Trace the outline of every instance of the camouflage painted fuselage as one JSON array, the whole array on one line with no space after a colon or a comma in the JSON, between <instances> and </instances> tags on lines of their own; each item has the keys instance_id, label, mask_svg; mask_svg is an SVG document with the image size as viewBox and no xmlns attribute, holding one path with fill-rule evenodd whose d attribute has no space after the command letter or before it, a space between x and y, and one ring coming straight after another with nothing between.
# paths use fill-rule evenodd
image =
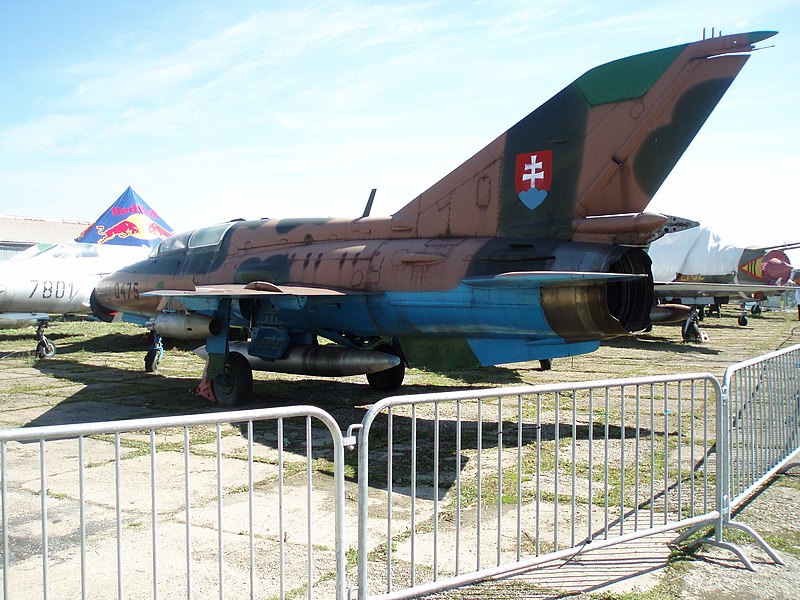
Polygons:
<instances>
[{"instance_id":1,"label":"camouflage painted fuselage","mask_svg":"<svg viewBox=\"0 0 800 600\"><path fill-rule=\"evenodd\" d=\"M228 301L231 306L230 324L251 329L250 353L266 359L279 358L292 344L308 343L319 334L343 345L364 346L381 337L399 338L410 346L418 339L459 341L483 365L563 356L595 350L600 339L647 327L654 298L650 262L642 246L669 229L668 217L642 212L744 64L753 44L773 34L759 32L708 39L621 59L587 72L390 218L265 220L230 223L171 238L150 260L133 265L102 281L95 290L95 306L144 320L167 310L205 313L227 319Z\"/></svg>"},{"instance_id":2,"label":"camouflage painted fuselage","mask_svg":"<svg viewBox=\"0 0 800 600\"><path fill-rule=\"evenodd\" d=\"M651 302L648 259L641 250L616 246L549 240L532 241L513 238L410 238L399 232L394 219L366 219L351 221L261 221L232 223L219 244L162 251L158 256L129 267L104 280L96 290L99 303L125 312L154 316L171 304L171 309L203 310L205 299L146 297L143 292L168 289L193 290L197 287L268 282L290 291L295 286L345 291L344 295L315 295L311 289L285 296L274 295L238 299L240 318L233 324L260 327L277 327L354 340L381 336L486 339L511 338L525 341L527 358L544 358L572 353L566 342L588 342L645 326ZM641 273L645 278L617 282L566 286L488 285L493 276L509 272L567 271ZM490 357L478 359L489 364L508 361ZM511 354L508 343L497 351Z\"/></svg>"}]
</instances>

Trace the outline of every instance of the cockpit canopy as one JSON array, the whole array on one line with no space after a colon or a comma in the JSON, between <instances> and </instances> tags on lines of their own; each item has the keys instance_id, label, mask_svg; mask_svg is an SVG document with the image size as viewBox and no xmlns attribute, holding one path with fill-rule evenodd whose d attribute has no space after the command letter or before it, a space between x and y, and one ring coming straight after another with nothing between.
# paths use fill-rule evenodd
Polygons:
<instances>
[{"instance_id":1,"label":"cockpit canopy","mask_svg":"<svg viewBox=\"0 0 800 600\"><path fill-rule=\"evenodd\" d=\"M235 225L235 222L227 222L178 234L163 240L153 251L150 256L155 257L171 251L183 250L187 248L192 249L218 246L221 242L226 232Z\"/></svg>"}]
</instances>

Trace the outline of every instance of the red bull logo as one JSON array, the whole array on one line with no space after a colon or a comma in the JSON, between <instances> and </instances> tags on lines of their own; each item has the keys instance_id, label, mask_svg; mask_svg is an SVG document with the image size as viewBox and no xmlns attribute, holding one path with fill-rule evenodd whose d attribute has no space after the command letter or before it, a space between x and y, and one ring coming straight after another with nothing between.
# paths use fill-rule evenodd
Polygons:
<instances>
[{"instance_id":1,"label":"red bull logo","mask_svg":"<svg viewBox=\"0 0 800 600\"><path fill-rule=\"evenodd\" d=\"M171 237L172 234L163 227L156 222L152 222L148 227L148 231L154 236L164 238Z\"/></svg>"},{"instance_id":2,"label":"red bull logo","mask_svg":"<svg viewBox=\"0 0 800 600\"><path fill-rule=\"evenodd\" d=\"M136 214L136 213L145 215L153 219L158 219L159 217L156 212L148 207L145 207L135 203L130 206L124 207L112 207L111 212L112 216L120 216L132 214Z\"/></svg>"},{"instance_id":3,"label":"red bull logo","mask_svg":"<svg viewBox=\"0 0 800 600\"><path fill-rule=\"evenodd\" d=\"M98 243L104 243L116 237L125 238L132 235L138 234L140 231L136 224L128 220L124 220L107 229L102 226L96 226L98 234L102 236L98 241Z\"/></svg>"},{"instance_id":4,"label":"red bull logo","mask_svg":"<svg viewBox=\"0 0 800 600\"><path fill-rule=\"evenodd\" d=\"M77 242L104 244L108 246L116 245L129 246L155 246L160 240L170 236L171 231L168 225L160 220L157 213L150 208L129 186L113 205L108 209L77 238Z\"/></svg>"}]
</instances>

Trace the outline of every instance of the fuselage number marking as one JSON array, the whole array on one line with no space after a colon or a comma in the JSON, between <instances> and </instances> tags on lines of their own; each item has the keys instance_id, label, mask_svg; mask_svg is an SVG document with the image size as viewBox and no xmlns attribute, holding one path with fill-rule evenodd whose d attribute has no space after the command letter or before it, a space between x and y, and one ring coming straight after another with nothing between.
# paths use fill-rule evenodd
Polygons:
<instances>
[{"instance_id":1,"label":"fuselage number marking","mask_svg":"<svg viewBox=\"0 0 800 600\"><path fill-rule=\"evenodd\" d=\"M118 282L114 284L114 292L115 298L119 299L132 300L130 299L138 300L139 298L138 281L134 282L129 281L120 283Z\"/></svg>"},{"instance_id":2,"label":"fuselage number marking","mask_svg":"<svg viewBox=\"0 0 800 600\"><path fill-rule=\"evenodd\" d=\"M69 282L62 280L31 280L32 289L28 297L30 299L39 294L42 299L51 299L49 298L61 299L67 297L72 300L76 293L74 282Z\"/></svg>"}]
</instances>

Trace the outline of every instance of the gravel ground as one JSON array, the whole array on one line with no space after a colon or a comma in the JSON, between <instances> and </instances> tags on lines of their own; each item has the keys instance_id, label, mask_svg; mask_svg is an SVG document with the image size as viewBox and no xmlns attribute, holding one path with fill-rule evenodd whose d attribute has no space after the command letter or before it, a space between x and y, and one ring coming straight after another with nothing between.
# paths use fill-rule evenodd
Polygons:
<instances>
[{"instance_id":1,"label":"gravel ground","mask_svg":"<svg viewBox=\"0 0 800 600\"><path fill-rule=\"evenodd\" d=\"M590 552L568 561L558 561L505 580L489 582L427 596L431 600L508 598L546 600L559 598L640 600L677 598L689 600L787 599L796 598L800 587L800 473L800 457L796 456L785 469L737 512L734 520L749 525L771 543L785 564L777 566L752 538L736 532L726 533L725 538L735 543L753 562L756 571L748 571L732 552L705 546L693 554L672 553L666 544L674 538L674 534L661 535L620 546Z\"/></svg>"},{"instance_id":2,"label":"gravel ground","mask_svg":"<svg viewBox=\"0 0 800 600\"><path fill-rule=\"evenodd\" d=\"M752 526L774 546L786 564L778 567L746 536L734 531L729 538L747 552L755 564L756 572L746 571L730 552L704 547L693 556L672 553L667 545L671 535L582 554L506 579L428 596L432 598L623 598L627 600L666 598L794 598L800 588L800 461L796 462L745 505L735 519ZM128 333L105 333L106 340L79 338L57 324L51 330L60 351L52 361L33 362L31 335L17 332L0 332L0 403L0 425L7 427L129 418L217 410L212 404L186 393L197 381L203 364L190 353L169 352L157 377L141 372L142 352L136 337ZM657 327L650 333L614 341L589 355L554 361L552 371L540 371L536 362L443 376L415 370L409 371L403 391L410 393L484 387L707 371L720 378L729 364L800 342L800 328L794 314L766 313L743 329L735 324L735 311L730 309L719 319L706 319L704 326L711 339L705 345L681 343L679 327ZM344 427L360 420L369 404L379 399L356 378L335 381L257 373L254 406L318 403ZM109 339L117 346L108 350Z\"/></svg>"}]
</instances>

